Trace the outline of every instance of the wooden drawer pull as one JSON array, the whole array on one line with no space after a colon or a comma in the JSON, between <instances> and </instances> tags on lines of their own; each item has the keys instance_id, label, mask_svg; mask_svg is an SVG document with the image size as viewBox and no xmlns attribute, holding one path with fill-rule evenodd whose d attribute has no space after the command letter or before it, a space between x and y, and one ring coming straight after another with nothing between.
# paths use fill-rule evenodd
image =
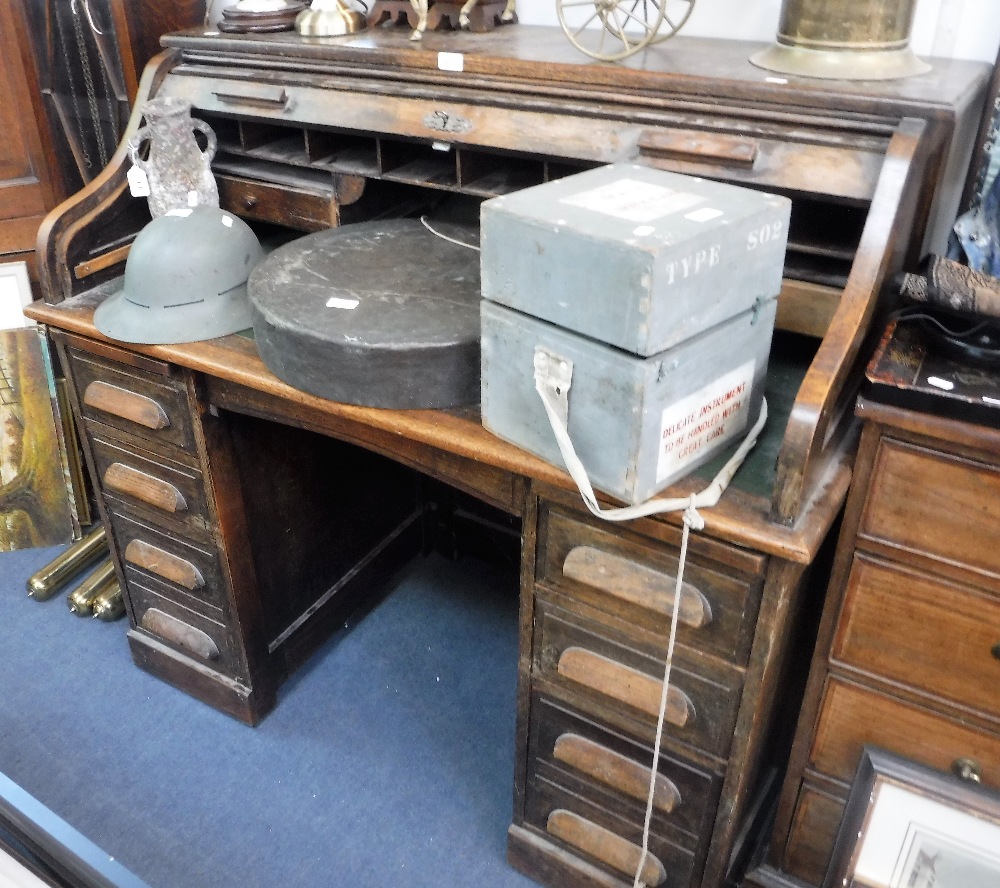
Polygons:
<instances>
[{"instance_id":1,"label":"wooden drawer pull","mask_svg":"<svg viewBox=\"0 0 1000 888\"><path fill-rule=\"evenodd\" d=\"M128 544L125 550L125 561L160 577L192 591L202 588L204 584L203 576L196 566L188 561L141 540L135 539Z\"/></svg>"},{"instance_id":2,"label":"wooden drawer pull","mask_svg":"<svg viewBox=\"0 0 1000 888\"><path fill-rule=\"evenodd\" d=\"M102 381L92 381L85 390L83 400L86 405L153 430L163 429L170 425L169 417L162 406L153 399Z\"/></svg>"},{"instance_id":3,"label":"wooden drawer pull","mask_svg":"<svg viewBox=\"0 0 1000 888\"><path fill-rule=\"evenodd\" d=\"M569 552L563 564L563 574L569 579L600 590L622 600L668 616L672 615L677 578L622 557L588 546L577 546ZM705 596L693 585L683 582L678 620L683 624L697 628L708 624L712 618L711 606Z\"/></svg>"},{"instance_id":4,"label":"wooden drawer pull","mask_svg":"<svg viewBox=\"0 0 1000 888\"><path fill-rule=\"evenodd\" d=\"M648 157L706 163L717 163L737 167L752 167L759 149L757 140L733 135L696 130L675 129L671 130L649 130L640 134L638 142L641 156Z\"/></svg>"},{"instance_id":5,"label":"wooden drawer pull","mask_svg":"<svg viewBox=\"0 0 1000 888\"><path fill-rule=\"evenodd\" d=\"M183 494L175 487L168 482L121 463L114 463L107 468L103 477L103 482L106 489L133 497L166 512L173 513L186 511L188 506Z\"/></svg>"},{"instance_id":6,"label":"wooden drawer pull","mask_svg":"<svg viewBox=\"0 0 1000 888\"><path fill-rule=\"evenodd\" d=\"M587 738L571 733L564 733L558 737L554 745L553 757L603 784L616 789L633 798L645 802L648 795L651 769L640 764ZM673 782L661 774L656 774L653 806L664 813L670 813L681 804L681 796Z\"/></svg>"},{"instance_id":7,"label":"wooden drawer pull","mask_svg":"<svg viewBox=\"0 0 1000 888\"><path fill-rule=\"evenodd\" d=\"M569 647L560 656L557 668L559 674L568 679L639 710L655 719L658 715L662 686L661 681L644 673L583 648ZM676 727L685 727L695 717L695 709L690 699L682 690L672 685L668 691L665 720Z\"/></svg>"},{"instance_id":8,"label":"wooden drawer pull","mask_svg":"<svg viewBox=\"0 0 1000 888\"><path fill-rule=\"evenodd\" d=\"M547 831L564 842L624 874L630 876L634 875L642 854L642 849L624 838L565 809L556 809L550 813L546 825ZM666 872L662 863L654 855L648 853L640 877L646 886L659 886L666 878Z\"/></svg>"},{"instance_id":9,"label":"wooden drawer pull","mask_svg":"<svg viewBox=\"0 0 1000 888\"><path fill-rule=\"evenodd\" d=\"M140 624L144 629L165 639L206 660L216 660L220 655L219 648L208 634L156 608L150 608L143 614Z\"/></svg>"}]
</instances>

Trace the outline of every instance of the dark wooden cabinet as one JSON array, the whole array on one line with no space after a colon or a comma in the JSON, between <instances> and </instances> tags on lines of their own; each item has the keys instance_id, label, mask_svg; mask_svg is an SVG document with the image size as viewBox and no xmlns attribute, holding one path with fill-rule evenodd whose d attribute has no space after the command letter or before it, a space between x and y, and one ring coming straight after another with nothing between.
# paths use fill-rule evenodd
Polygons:
<instances>
[{"instance_id":1,"label":"dark wooden cabinet","mask_svg":"<svg viewBox=\"0 0 1000 888\"><path fill-rule=\"evenodd\" d=\"M643 582L663 590L678 568L679 515L609 526L584 513L568 474L484 431L477 410L379 410L326 401L285 386L264 368L251 338L237 335L188 345L114 347L93 326L93 310L114 285L147 208L127 194L123 150L92 184L46 221L40 255L47 305L32 308L65 349L119 573L129 601L133 656L144 668L250 723L266 715L276 688L332 629L351 602L373 595L378 577L420 548L420 527L435 504L426 478L480 499L522 526L520 655L514 810L508 845L512 863L548 885L628 885L642 826L644 786L655 768L657 793L647 883L720 888L740 873L788 746L783 722L798 703L794 670L803 615L823 590L811 574L843 504L851 475L858 358L871 338L883 282L919 255L933 207L957 206L958 194L946 187L969 153L957 134L975 128L989 69L979 64L941 62L933 75L892 84L777 83L749 64L750 43L675 38L667 51L615 66L584 60L556 29L517 26L483 34L427 33L419 46L392 27L332 41L303 40L293 33L230 36L192 31L165 37L167 52L145 71L141 94L185 97L219 137L214 166L229 211L301 232L456 201L475 208L480 200L608 162L628 160L785 194L793 203L789 248L766 390L771 412L766 434L692 543L687 581L698 593L683 616L664 749L654 764L652 746L668 619L664 594L643 595ZM706 485L704 476L680 481L666 495L684 496ZM462 56L462 73L440 63L439 51Z\"/></svg>"},{"instance_id":2,"label":"dark wooden cabinet","mask_svg":"<svg viewBox=\"0 0 1000 888\"><path fill-rule=\"evenodd\" d=\"M1000 562L1000 463L997 456L1000 436L995 429L863 398L857 406L864 428L809 681L767 859L747 883L756 886L786 885L789 876L815 887L823 883L852 779L866 743L987 786L1000 789Z\"/></svg>"}]
</instances>

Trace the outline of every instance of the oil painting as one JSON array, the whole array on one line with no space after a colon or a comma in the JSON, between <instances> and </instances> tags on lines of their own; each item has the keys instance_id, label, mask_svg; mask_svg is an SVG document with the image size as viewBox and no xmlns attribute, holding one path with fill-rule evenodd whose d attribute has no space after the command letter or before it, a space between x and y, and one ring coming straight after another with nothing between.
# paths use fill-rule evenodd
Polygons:
<instances>
[{"instance_id":1,"label":"oil painting","mask_svg":"<svg viewBox=\"0 0 1000 888\"><path fill-rule=\"evenodd\" d=\"M0 551L47 546L69 542L77 532L73 498L70 494L65 449L49 355L42 330L34 326L0 331Z\"/></svg>"}]
</instances>

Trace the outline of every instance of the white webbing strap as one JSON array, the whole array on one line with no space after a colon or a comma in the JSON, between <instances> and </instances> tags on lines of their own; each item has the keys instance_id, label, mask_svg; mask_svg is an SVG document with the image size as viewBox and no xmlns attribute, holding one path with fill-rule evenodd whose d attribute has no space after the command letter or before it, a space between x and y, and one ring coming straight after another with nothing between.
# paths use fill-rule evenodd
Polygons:
<instances>
[{"instance_id":1,"label":"white webbing strap","mask_svg":"<svg viewBox=\"0 0 1000 888\"><path fill-rule=\"evenodd\" d=\"M695 508L709 508L716 505L733 477L755 444L766 422L767 416L766 400L762 399L760 414L741 444L707 487L700 492L689 497L652 499L640 504L626 507L605 509L599 505L585 468L577 455L567 429L566 397L570 385L566 376L559 382L560 392L554 390L546 360L540 360L540 352L536 351L534 378L536 390L544 406L566 468L576 484L587 507L596 516L609 521L624 521L667 512L685 510L689 505ZM701 522L695 525L696 530L703 529Z\"/></svg>"},{"instance_id":2,"label":"white webbing strap","mask_svg":"<svg viewBox=\"0 0 1000 888\"><path fill-rule=\"evenodd\" d=\"M670 681L688 543L691 528L702 530L705 522L697 509L715 506L736 472L758 439L767 419L767 399L762 399L760 414L741 444L708 486L698 493L685 498L660 498L630 507L603 509L598 503L585 468L577 455L568 433L568 393L572 378L572 364L537 348L534 360L535 387L544 406L566 467L577 486L588 509L596 516L609 521L624 521L666 512L684 510L683 528L666 657L647 798L640 856L634 877L633 888L645 888L641 876L647 860L652 811Z\"/></svg>"}]
</instances>

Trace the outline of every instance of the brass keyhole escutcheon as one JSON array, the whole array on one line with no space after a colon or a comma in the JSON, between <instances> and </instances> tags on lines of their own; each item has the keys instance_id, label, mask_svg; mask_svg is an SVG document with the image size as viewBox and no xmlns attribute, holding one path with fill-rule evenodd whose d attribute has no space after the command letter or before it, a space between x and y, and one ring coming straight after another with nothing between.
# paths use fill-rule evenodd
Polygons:
<instances>
[{"instance_id":1,"label":"brass keyhole escutcheon","mask_svg":"<svg viewBox=\"0 0 1000 888\"><path fill-rule=\"evenodd\" d=\"M953 762L951 768L952 772L961 779L973 783L982 783L981 766L978 761L967 757L962 757Z\"/></svg>"}]
</instances>

